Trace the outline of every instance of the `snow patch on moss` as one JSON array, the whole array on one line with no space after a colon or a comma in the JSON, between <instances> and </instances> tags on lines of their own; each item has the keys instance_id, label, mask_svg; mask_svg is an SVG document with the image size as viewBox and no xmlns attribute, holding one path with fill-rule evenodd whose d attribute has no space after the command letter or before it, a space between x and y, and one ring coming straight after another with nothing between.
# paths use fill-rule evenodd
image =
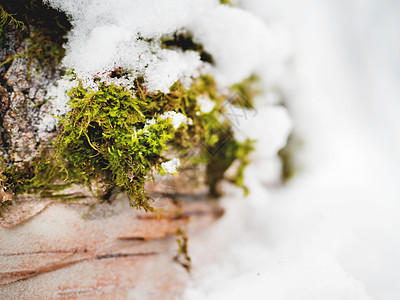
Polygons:
<instances>
[{"instance_id":1,"label":"snow patch on moss","mask_svg":"<svg viewBox=\"0 0 400 300\"><path fill-rule=\"evenodd\" d=\"M168 119L170 119L175 130L177 129L183 124L187 122L187 117L181 113L178 113L174 111L169 111L164 113L159 117L163 120Z\"/></svg>"},{"instance_id":2,"label":"snow patch on moss","mask_svg":"<svg viewBox=\"0 0 400 300\"><path fill-rule=\"evenodd\" d=\"M161 163L161 166L165 172L170 174L174 174L176 173L178 168L180 165L180 161L178 158L174 158L170 160L165 162Z\"/></svg>"},{"instance_id":3,"label":"snow patch on moss","mask_svg":"<svg viewBox=\"0 0 400 300\"><path fill-rule=\"evenodd\" d=\"M199 96L196 100L199 107L200 111L204 113L208 113L212 111L214 108L216 104L214 100L213 102L209 97L203 96Z\"/></svg>"},{"instance_id":4,"label":"snow patch on moss","mask_svg":"<svg viewBox=\"0 0 400 300\"><path fill-rule=\"evenodd\" d=\"M198 52L166 49L162 48L161 38L186 28L193 36L194 41L203 44L204 48L215 60L215 65L211 68L220 82L229 85L239 82L253 73L274 47L267 25L253 15L240 9L221 4L214 0L202 0L186 1L182 0L164 1L154 0L144 1L119 1L117 6L106 0L69 1L57 0L46 0L50 5L64 11L70 16L73 25L67 46L66 56L63 62L68 69L74 69L79 78L90 78L97 73L107 72L118 66L132 71L134 76L145 75L148 91L168 92L171 85L176 81L198 77L199 70L208 69L208 62L202 62Z\"/></svg>"}]
</instances>

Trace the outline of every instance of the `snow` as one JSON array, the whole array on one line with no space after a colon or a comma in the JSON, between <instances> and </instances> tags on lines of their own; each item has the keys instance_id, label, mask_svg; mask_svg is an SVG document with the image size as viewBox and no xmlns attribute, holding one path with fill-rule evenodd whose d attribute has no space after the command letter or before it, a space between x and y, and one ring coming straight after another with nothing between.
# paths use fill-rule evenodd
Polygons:
<instances>
[{"instance_id":1,"label":"snow","mask_svg":"<svg viewBox=\"0 0 400 300\"><path fill-rule=\"evenodd\" d=\"M187 117L181 113L178 113L174 111L170 111L166 112L161 115L160 114L160 119L164 120L169 118L170 119L175 130L177 129L183 124L187 122Z\"/></svg>"},{"instance_id":2,"label":"snow","mask_svg":"<svg viewBox=\"0 0 400 300\"><path fill-rule=\"evenodd\" d=\"M203 95L198 97L197 96L196 101L197 103L201 112L204 113L208 113L212 111L215 106L216 103L208 97Z\"/></svg>"},{"instance_id":3,"label":"snow","mask_svg":"<svg viewBox=\"0 0 400 300\"><path fill-rule=\"evenodd\" d=\"M252 14L238 8L234 8L227 6L220 6L211 10L203 16L195 20L190 26L195 38L203 45L205 50L212 55L216 65L215 76L218 82L223 85L230 85L239 82L248 77L253 73L271 57L274 57L275 47L273 36L269 29L263 21Z\"/></svg>"},{"instance_id":4,"label":"snow","mask_svg":"<svg viewBox=\"0 0 400 300\"><path fill-rule=\"evenodd\" d=\"M180 162L179 158L174 158L170 160L165 162L161 163L161 167L165 170L164 171L170 174L174 174L177 172L177 168L180 166Z\"/></svg>"},{"instance_id":5,"label":"snow","mask_svg":"<svg viewBox=\"0 0 400 300\"><path fill-rule=\"evenodd\" d=\"M202 43L206 51L212 55L216 63L212 70L220 82L229 85L239 82L252 74L264 59L272 44L267 26L259 19L242 10L227 6L221 6L217 0L195 0L191 1L179 0L119 1L117 6L106 0L67 1L55 0L47 0L50 5L66 12L70 17L73 25L66 48L67 52L63 62L68 69L74 69L80 79L90 78L96 73L108 72L118 67L130 70L136 75L145 75L148 90L167 92L172 84L180 79L184 81L189 78L198 76L201 69L207 69L197 52L165 49L161 47L161 38L183 30L190 32L196 42Z\"/></svg>"},{"instance_id":6,"label":"snow","mask_svg":"<svg viewBox=\"0 0 400 300\"><path fill-rule=\"evenodd\" d=\"M232 124L234 131L234 135L237 140L243 142L248 138L257 142L255 152L254 154L257 159L270 158L276 155L279 150L285 146L287 142L287 138L292 130L292 121L285 107L279 106L266 106L255 109L247 109L240 107L230 105L225 114Z\"/></svg>"},{"instance_id":7,"label":"snow","mask_svg":"<svg viewBox=\"0 0 400 300\"><path fill-rule=\"evenodd\" d=\"M196 277L182 299L309 299L360 300L369 299L395 300L400 298L400 248L399 235L400 191L399 184L400 120L397 115L400 110L400 89L399 82L400 60L399 3L395 1L293 1L245 0L242 5L269 22L281 23L289 33L293 47L293 57L288 71L277 68L273 76L282 89L291 115L296 136L303 141L303 149L297 149L296 160L300 168L295 178L287 185L278 189L265 189L263 169L266 162L254 161L251 172L246 174L246 180L251 183L251 195L245 200L233 187L225 187L230 193L223 201L227 211L225 217L200 240L190 246ZM262 128L254 126L254 130L262 133Z\"/></svg>"},{"instance_id":8,"label":"snow","mask_svg":"<svg viewBox=\"0 0 400 300\"><path fill-rule=\"evenodd\" d=\"M56 128L57 122L57 121L53 116L49 115L45 115L38 126L38 131L40 139L41 138L45 138L47 134L47 133L52 131Z\"/></svg>"}]
</instances>

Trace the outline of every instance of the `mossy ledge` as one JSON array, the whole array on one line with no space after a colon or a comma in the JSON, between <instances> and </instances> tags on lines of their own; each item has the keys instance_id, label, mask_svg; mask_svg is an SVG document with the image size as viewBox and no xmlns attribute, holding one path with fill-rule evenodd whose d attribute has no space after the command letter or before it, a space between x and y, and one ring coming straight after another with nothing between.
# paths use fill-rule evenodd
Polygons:
<instances>
[{"instance_id":1,"label":"mossy ledge","mask_svg":"<svg viewBox=\"0 0 400 300\"><path fill-rule=\"evenodd\" d=\"M93 187L93 183L100 184L109 191L118 186L130 196L132 206L149 211L153 211L152 200L145 192L145 183L153 178L153 173L167 174L168 170L164 170L163 165L168 160L164 154L173 152L180 158L189 159L193 165L200 163L206 164L209 192L212 197L220 196L216 185L224 178L224 173L237 159L240 163L234 183L243 187L243 171L248 162L248 154L253 150L252 141L248 140L242 143L235 140L230 122L223 117L225 96L218 93L216 84L211 76L203 76L194 80L190 88L186 88L178 81L171 88L169 93L157 93L147 92L144 86L145 77L135 78L134 90L112 83L107 83L95 77L96 88L89 88L80 83L68 92L70 111L59 119L58 137L53 146L55 154L43 149L41 157L21 169L9 168L2 172L8 180L4 186L17 193L25 192L46 194L54 188L54 184L63 180L63 185L73 182ZM197 97L205 97L216 103L212 111L202 112ZM176 127L173 120L174 114L178 114L186 120ZM109 74L110 78L124 76L121 68ZM189 156L194 148L200 149L198 156ZM77 80L73 74L71 80ZM97 195L100 200L102 195Z\"/></svg>"},{"instance_id":2,"label":"mossy ledge","mask_svg":"<svg viewBox=\"0 0 400 300\"><path fill-rule=\"evenodd\" d=\"M224 116L225 103L227 95L220 95L212 76L201 76L189 87L184 86L178 81L171 88L169 93L150 93L146 91L143 77L136 78L133 89L111 83L95 77L96 87L88 88L81 84L69 91L71 109L67 115L60 117L56 133L51 133L49 142L38 141L31 156L17 160L12 158L7 132L2 127L2 155L0 163L0 208L12 204L15 195L27 193L54 199L60 190L73 184L84 184L91 188L94 194L100 201L106 199L114 188L118 187L129 195L133 206L152 211L151 199L146 193L144 187L146 182L152 180L155 172L165 174L162 164L167 162L170 153L194 166L202 164L206 166L206 183L211 197L221 196L217 185L224 177L225 172L236 160L236 176L228 179L243 188L243 171L249 160L248 155L253 149L253 142L248 140L242 143L235 140L230 122ZM26 60L28 82L35 72L44 73L56 80L60 75L59 65L64 53L65 34L71 26L65 15L50 8L40 0L14 0L1 4L0 39L11 49L0 66L0 73L6 72L16 58ZM203 61L213 64L212 56L203 50L202 45L195 43L190 33L183 31L161 40L162 47L197 51ZM215 108L206 113L202 112L196 99L201 95L215 102ZM172 112L183 115L187 120L175 129L171 118L164 117ZM250 79L232 87L232 91L247 92L251 84ZM109 74L110 78L123 77L130 72L119 68ZM36 121L31 119L27 130L37 133ZM7 114L13 117L13 112L7 107L0 111L0 119ZM31 110L40 110L44 101L33 105ZM3 82L9 95L14 88ZM25 45L23 50L15 50L19 44ZM231 103L242 107L244 103Z\"/></svg>"}]
</instances>

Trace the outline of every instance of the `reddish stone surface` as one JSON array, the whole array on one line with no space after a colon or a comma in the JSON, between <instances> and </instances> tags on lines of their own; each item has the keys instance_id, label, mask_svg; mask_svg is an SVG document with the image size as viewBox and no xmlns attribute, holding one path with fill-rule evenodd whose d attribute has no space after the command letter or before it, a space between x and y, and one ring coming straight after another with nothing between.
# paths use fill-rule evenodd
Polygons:
<instances>
[{"instance_id":1,"label":"reddish stone surface","mask_svg":"<svg viewBox=\"0 0 400 300\"><path fill-rule=\"evenodd\" d=\"M189 237L205 229L221 215L221 211L213 202L199 201L186 204L180 207L170 203L152 214L145 214L130 207L125 199L120 199L111 204L103 204L97 210L102 212L107 211L101 217L87 218L87 213L78 205L55 203L33 218L11 228L0 228L0 299L177 299L189 277L188 272L173 259L177 254L178 246L175 234L178 230L188 233Z\"/></svg>"}]
</instances>

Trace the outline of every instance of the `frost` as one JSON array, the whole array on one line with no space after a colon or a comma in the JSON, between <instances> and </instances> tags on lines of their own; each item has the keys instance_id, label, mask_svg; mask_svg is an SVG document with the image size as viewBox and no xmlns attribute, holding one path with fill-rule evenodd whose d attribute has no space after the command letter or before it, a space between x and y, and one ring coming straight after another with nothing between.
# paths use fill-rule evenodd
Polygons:
<instances>
[{"instance_id":1,"label":"frost","mask_svg":"<svg viewBox=\"0 0 400 300\"><path fill-rule=\"evenodd\" d=\"M170 174L175 174L177 171L177 169L180 165L180 161L178 158L174 158L170 160L165 162L161 163L161 167L162 167L164 171Z\"/></svg>"}]
</instances>

